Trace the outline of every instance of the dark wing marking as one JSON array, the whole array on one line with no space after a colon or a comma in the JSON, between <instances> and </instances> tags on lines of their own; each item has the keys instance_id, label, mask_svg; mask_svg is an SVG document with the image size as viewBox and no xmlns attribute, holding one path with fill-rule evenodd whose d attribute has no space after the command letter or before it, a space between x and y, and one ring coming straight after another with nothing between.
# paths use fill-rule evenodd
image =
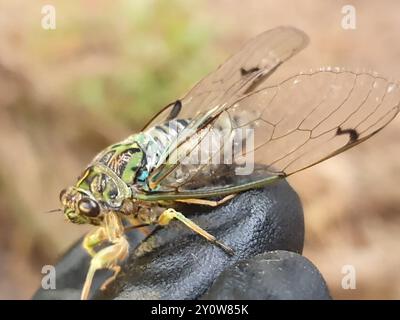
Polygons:
<instances>
[{"instance_id":1,"label":"dark wing marking","mask_svg":"<svg viewBox=\"0 0 400 320\"><path fill-rule=\"evenodd\" d=\"M254 67L250 69L246 70L246 69L242 67L241 69L240 67L240 72L242 76L247 76L249 74L253 73L258 72L260 71L259 67Z\"/></svg>"},{"instance_id":2,"label":"dark wing marking","mask_svg":"<svg viewBox=\"0 0 400 320\"><path fill-rule=\"evenodd\" d=\"M343 129L339 126L336 133L338 135L348 134L349 136L349 140L348 144L351 144L357 141L359 137L359 133L354 129Z\"/></svg>"},{"instance_id":3,"label":"dark wing marking","mask_svg":"<svg viewBox=\"0 0 400 320\"><path fill-rule=\"evenodd\" d=\"M166 122L177 118L182 108L182 102L179 100L176 101L176 102L172 104L172 109L169 114L167 118L166 117Z\"/></svg>"}]
</instances>

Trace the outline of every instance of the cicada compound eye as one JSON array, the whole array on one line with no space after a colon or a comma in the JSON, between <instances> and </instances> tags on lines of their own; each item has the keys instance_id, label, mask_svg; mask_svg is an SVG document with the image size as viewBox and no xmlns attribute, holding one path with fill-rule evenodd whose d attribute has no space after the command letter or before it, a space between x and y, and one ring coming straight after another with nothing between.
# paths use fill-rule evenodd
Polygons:
<instances>
[{"instance_id":1,"label":"cicada compound eye","mask_svg":"<svg viewBox=\"0 0 400 320\"><path fill-rule=\"evenodd\" d=\"M82 214L89 217L96 217L98 216L100 212L100 208L97 202L89 198L82 198L78 203L78 208L81 214Z\"/></svg>"}]
</instances>

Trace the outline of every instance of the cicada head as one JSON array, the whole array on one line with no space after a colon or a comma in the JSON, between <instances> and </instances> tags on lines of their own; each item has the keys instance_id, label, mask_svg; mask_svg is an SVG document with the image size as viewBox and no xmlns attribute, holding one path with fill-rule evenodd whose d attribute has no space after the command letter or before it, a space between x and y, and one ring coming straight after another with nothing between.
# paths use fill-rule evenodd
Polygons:
<instances>
[{"instance_id":1,"label":"cicada head","mask_svg":"<svg viewBox=\"0 0 400 320\"><path fill-rule=\"evenodd\" d=\"M63 208L64 214L67 219L73 223L80 224L89 224L100 225L102 218L102 210L99 202L89 193L84 190L75 187L71 187L61 191L60 196L60 200Z\"/></svg>"},{"instance_id":2,"label":"cicada head","mask_svg":"<svg viewBox=\"0 0 400 320\"><path fill-rule=\"evenodd\" d=\"M95 165L86 169L79 179L76 185L66 189L60 193L60 199L66 218L73 223L82 224L92 224L99 225L104 217L104 213L108 211L117 211L121 208L122 202L126 196L118 187L115 177L110 176L109 170L103 171L99 169L99 165Z\"/></svg>"}]
</instances>

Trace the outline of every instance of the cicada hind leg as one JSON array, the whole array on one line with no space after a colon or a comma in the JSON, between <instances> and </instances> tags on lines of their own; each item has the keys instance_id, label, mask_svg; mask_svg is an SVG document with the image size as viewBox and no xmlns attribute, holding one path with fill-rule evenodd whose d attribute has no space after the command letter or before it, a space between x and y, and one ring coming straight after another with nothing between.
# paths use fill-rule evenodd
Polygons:
<instances>
[{"instance_id":1,"label":"cicada hind leg","mask_svg":"<svg viewBox=\"0 0 400 320\"><path fill-rule=\"evenodd\" d=\"M197 198L191 199L178 199L174 201L177 202L178 202L190 204L196 204L208 206L212 207L216 207L221 205L227 202L232 199L236 196L236 194L233 194L226 196L220 200L216 201L204 199L195 199Z\"/></svg>"},{"instance_id":2,"label":"cicada hind leg","mask_svg":"<svg viewBox=\"0 0 400 320\"><path fill-rule=\"evenodd\" d=\"M234 250L228 246L218 240L212 235L203 229L195 223L186 217L181 213L171 208L169 208L163 212L160 216L158 220L158 224L162 226L167 225L172 219L176 219L184 224L193 231L202 236L209 241L224 250L228 255L234 255Z\"/></svg>"}]
</instances>

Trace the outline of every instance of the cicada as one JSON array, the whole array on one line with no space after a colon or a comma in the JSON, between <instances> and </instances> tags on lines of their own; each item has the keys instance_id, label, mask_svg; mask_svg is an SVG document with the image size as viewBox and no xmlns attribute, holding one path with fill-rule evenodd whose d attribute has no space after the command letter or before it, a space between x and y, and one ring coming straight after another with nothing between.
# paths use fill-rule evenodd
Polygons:
<instances>
[{"instance_id":1,"label":"cicada","mask_svg":"<svg viewBox=\"0 0 400 320\"><path fill-rule=\"evenodd\" d=\"M69 221L79 224L91 224L98 227L84 237L83 246L92 257L81 297L87 299L95 271L104 268L114 271L113 276L104 283L103 288L115 278L121 268L120 264L127 257L129 245L125 235L125 226L159 225L164 227L174 218L229 254L234 254L233 248L220 241L175 209L179 202L210 206L218 206L246 189L259 188L309 167L340 153L364 141L385 127L399 112L400 91L399 84L372 73L348 71L328 68L306 73L299 73L273 85L267 85L267 79L287 60L306 47L309 41L305 33L293 27L279 27L262 33L250 41L238 52L197 84L183 97L168 105L152 119L142 131L110 146L98 154L82 173L75 185L62 191L60 199L65 216ZM95 247L107 241L109 246L97 251Z\"/></svg>"}]
</instances>

